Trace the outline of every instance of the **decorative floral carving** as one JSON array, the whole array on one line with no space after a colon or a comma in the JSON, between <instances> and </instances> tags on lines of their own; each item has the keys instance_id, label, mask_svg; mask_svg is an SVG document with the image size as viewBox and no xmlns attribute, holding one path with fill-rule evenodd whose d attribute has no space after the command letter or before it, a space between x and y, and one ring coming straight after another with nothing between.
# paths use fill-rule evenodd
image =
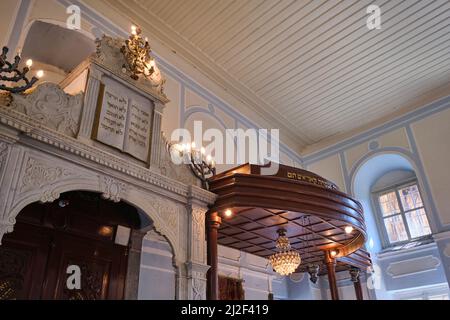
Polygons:
<instances>
[{"instance_id":1,"label":"decorative floral carving","mask_svg":"<svg viewBox=\"0 0 450 320\"><path fill-rule=\"evenodd\" d=\"M165 231L166 235L173 241L178 244L179 222L180 209L176 204L169 200L162 198L157 197L151 204L154 210L161 220L167 227Z\"/></svg>"},{"instance_id":2,"label":"decorative floral carving","mask_svg":"<svg viewBox=\"0 0 450 320\"><path fill-rule=\"evenodd\" d=\"M206 284L204 280L201 280L197 278L195 278L194 277L192 286L193 294L193 300L205 300L206 286Z\"/></svg>"},{"instance_id":3,"label":"decorative floral carving","mask_svg":"<svg viewBox=\"0 0 450 320\"><path fill-rule=\"evenodd\" d=\"M121 200L121 195L124 191L125 193L126 185L126 184L115 179L110 177L104 176L101 179L101 189L103 192L102 197L105 199L110 200L114 202L120 202Z\"/></svg>"},{"instance_id":4,"label":"decorative floral carving","mask_svg":"<svg viewBox=\"0 0 450 320\"><path fill-rule=\"evenodd\" d=\"M58 192L50 190L46 190L42 195L40 201L41 202L43 203L52 202L56 200L60 197L60 194Z\"/></svg>"},{"instance_id":5,"label":"decorative floral carving","mask_svg":"<svg viewBox=\"0 0 450 320\"><path fill-rule=\"evenodd\" d=\"M200 262L204 262L205 258L205 236L204 238L205 230L205 215L206 209L198 207L193 207L192 212L192 219L193 223L192 234L193 239L192 248L192 259Z\"/></svg>"},{"instance_id":6,"label":"decorative floral carving","mask_svg":"<svg viewBox=\"0 0 450 320\"><path fill-rule=\"evenodd\" d=\"M45 164L39 162L33 158L28 158L28 160L25 169L25 173L22 179L22 184L21 191L26 191L37 188L42 188L50 185L73 174L69 170L59 167L51 167ZM56 195L50 195L48 194L42 197L45 201L47 199L51 200Z\"/></svg>"},{"instance_id":7,"label":"decorative floral carving","mask_svg":"<svg viewBox=\"0 0 450 320\"><path fill-rule=\"evenodd\" d=\"M83 98L83 94L72 96L65 93L58 85L51 83L44 83L39 86L29 94L12 94L13 102L9 105L13 109L25 114L42 125L70 136L75 137L78 131L81 113Z\"/></svg>"}]
</instances>

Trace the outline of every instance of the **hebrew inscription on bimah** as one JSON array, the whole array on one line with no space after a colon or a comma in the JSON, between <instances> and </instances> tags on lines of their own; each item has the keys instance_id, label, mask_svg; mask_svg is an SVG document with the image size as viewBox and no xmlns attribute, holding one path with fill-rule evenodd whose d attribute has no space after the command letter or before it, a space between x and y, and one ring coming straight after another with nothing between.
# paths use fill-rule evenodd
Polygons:
<instances>
[{"instance_id":1,"label":"hebrew inscription on bimah","mask_svg":"<svg viewBox=\"0 0 450 320\"><path fill-rule=\"evenodd\" d=\"M105 87L99 98L99 104L94 129L94 138L99 141L127 153L140 160L144 161L148 160L150 142L151 116L152 105L151 101L137 101L131 97L122 94L112 88Z\"/></svg>"}]
</instances>

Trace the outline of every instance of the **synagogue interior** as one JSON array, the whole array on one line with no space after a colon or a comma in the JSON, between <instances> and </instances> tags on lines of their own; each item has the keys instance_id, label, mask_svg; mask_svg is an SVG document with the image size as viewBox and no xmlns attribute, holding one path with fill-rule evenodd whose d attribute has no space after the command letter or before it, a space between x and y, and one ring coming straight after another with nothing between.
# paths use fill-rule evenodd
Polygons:
<instances>
[{"instance_id":1,"label":"synagogue interior","mask_svg":"<svg viewBox=\"0 0 450 320\"><path fill-rule=\"evenodd\" d=\"M0 0L0 263L0 300L449 300L450 266L450 1L340 0Z\"/></svg>"}]
</instances>

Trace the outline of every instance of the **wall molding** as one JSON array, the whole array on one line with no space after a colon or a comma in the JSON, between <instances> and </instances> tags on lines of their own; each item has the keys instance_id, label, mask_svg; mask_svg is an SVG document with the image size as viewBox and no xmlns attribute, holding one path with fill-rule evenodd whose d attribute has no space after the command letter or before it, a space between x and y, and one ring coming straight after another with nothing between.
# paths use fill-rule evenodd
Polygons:
<instances>
[{"instance_id":1,"label":"wall molding","mask_svg":"<svg viewBox=\"0 0 450 320\"><path fill-rule=\"evenodd\" d=\"M440 265L441 265L441 261L436 257L432 255L418 257L390 263L386 269L387 274L394 279L403 277L416 275L428 272L437 270Z\"/></svg>"},{"instance_id":2,"label":"wall molding","mask_svg":"<svg viewBox=\"0 0 450 320\"><path fill-rule=\"evenodd\" d=\"M418 108L405 114L399 116L383 124L374 127L330 146L322 148L321 150L315 151L307 155L302 155L305 166L323 159L350 148L378 137L386 133L388 133L404 127L434 114L450 108L450 95L442 98Z\"/></svg>"},{"instance_id":3,"label":"wall molding","mask_svg":"<svg viewBox=\"0 0 450 320\"><path fill-rule=\"evenodd\" d=\"M436 243L432 242L432 243L425 244L417 247L402 249L397 251L393 251L383 252L377 254L377 260L380 262L390 259L399 259L404 258L404 257L409 255L418 254L429 251L438 249Z\"/></svg>"}]
</instances>

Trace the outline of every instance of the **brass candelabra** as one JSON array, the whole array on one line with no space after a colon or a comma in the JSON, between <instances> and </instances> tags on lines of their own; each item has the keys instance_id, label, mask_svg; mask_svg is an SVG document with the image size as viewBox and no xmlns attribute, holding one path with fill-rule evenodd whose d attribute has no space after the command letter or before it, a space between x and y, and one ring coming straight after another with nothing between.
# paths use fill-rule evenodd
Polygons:
<instances>
[{"instance_id":1,"label":"brass candelabra","mask_svg":"<svg viewBox=\"0 0 450 320\"><path fill-rule=\"evenodd\" d=\"M35 78L35 75L30 79L27 78L27 74L30 70L32 65L32 60L28 59L26 62L26 66L21 70L19 70L19 66L21 59L20 55L16 55L13 62L9 62L7 59L9 48L3 46L2 52L0 55L0 91L2 90L7 91L13 93L19 93L24 91L32 87L43 75L43 71L38 71ZM16 85L21 82L25 83L22 85Z\"/></svg>"},{"instance_id":2,"label":"brass candelabra","mask_svg":"<svg viewBox=\"0 0 450 320\"><path fill-rule=\"evenodd\" d=\"M204 147L197 148L194 142L191 144L173 144L170 146L171 152L175 152L182 163L188 164L190 168L193 173L202 183L202 187L207 190L209 189L208 179L216 174L216 170L215 163L211 155L206 155Z\"/></svg>"},{"instance_id":3,"label":"brass candelabra","mask_svg":"<svg viewBox=\"0 0 450 320\"><path fill-rule=\"evenodd\" d=\"M142 75L148 78L155 72L155 61L151 54L151 49L147 38L144 39L141 35L142 32L140 28L132 25L132 29L130 37L125 41L125 45L122 46L121 50L126 60L127 65L122 66L128 69L131 73L131 78L137 80L141 74Z\"/></svg>"}]
</instances>

